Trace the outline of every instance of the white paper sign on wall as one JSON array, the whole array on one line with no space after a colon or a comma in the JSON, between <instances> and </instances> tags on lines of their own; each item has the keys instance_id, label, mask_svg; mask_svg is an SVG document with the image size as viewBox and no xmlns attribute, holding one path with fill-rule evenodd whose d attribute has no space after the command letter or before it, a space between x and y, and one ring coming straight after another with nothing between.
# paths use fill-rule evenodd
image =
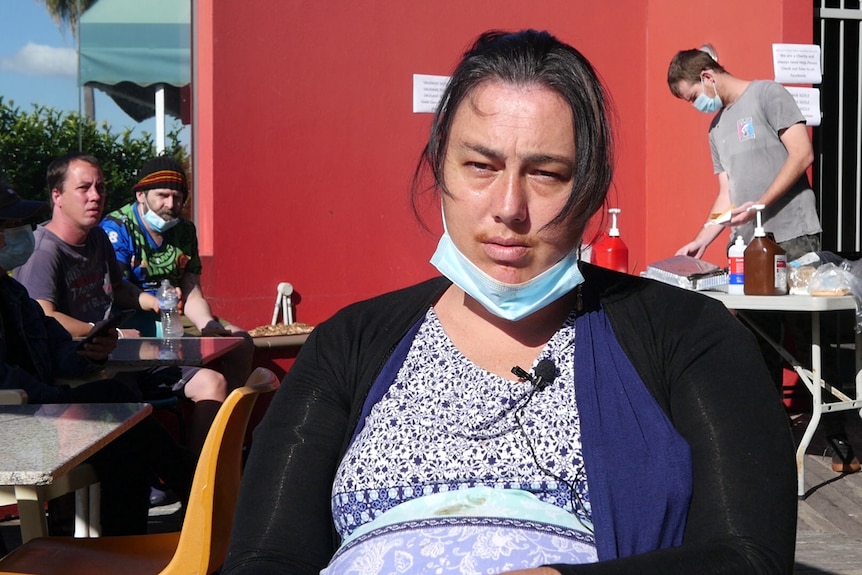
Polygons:
<instances>
[{"instance_id":1,"label":"white paper sign on wall","mask_svg":"<svg viewBox=\"0 0 862 575\"><path fill-rule=\"evenodd\" d=\"M449 76L439 76L433 75L413 74L413 113L434 113L450 78Z\"/></svg>"},{"instance_id":2,"label":"white paper sign on wall","mask_svg":"<svg viewBox=\"0 0 862 575\"><path fill-rule=\"evenodd\" d=\"M818 84L822 82L821 63L821 51L819 45L799 44L772 44L775 81L784 84Z\"/></svg>"},{"instance_id":3,"label":"white paper sign on wall","mask_svg":"<svg viewBox=\"0 0 862 575\"><path fill-rule=\"evenodd\" d=\"M798 106L805 117L807 125L814 126L819 126L821 122L820 89L815 88L806 88L789 86L785 88L794 98Z\"/></svg>"}]
</instances>

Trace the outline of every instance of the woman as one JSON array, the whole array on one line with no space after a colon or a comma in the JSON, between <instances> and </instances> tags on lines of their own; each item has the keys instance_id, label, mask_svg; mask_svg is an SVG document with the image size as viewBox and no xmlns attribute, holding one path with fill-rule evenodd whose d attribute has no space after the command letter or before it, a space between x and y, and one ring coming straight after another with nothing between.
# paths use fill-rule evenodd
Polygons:
<instances>
[{"instance_id":1,"label":"woman","mask_svg":"<svg viewBox=\"0 0 862 575\"><path fill-rule=\"evenodd\" d=\"M795 473L789 428L749 333L719 304L703 296L577 262L577 251L587 221L601 208L612 177L612 150L605 93L589 63L577 51L544 32L485 33L464 56L443 96L413 189L417 191L424 165L432 171L441 200L445 232L431 261L444 276L348 307L313 331L258 430L245 473L225 573L405 573L791 573L795 532Z\"/></svg>"}]
</instances>

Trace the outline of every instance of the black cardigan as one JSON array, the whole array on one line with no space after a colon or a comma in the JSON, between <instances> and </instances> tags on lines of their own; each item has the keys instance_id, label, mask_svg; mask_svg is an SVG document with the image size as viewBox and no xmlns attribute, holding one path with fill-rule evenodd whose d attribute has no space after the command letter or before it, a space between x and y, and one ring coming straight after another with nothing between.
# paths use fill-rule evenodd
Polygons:
<instances>
[{"instance_id":1,"label":"black cardigan","mask_svg":"<svg viewBox=\"0 0 862 575\"><path fill-rule=\"evenodd\" d=\"M796 477L793 443L785 415L752 335L718 302L700 294L581 263L585 280L583 292L585 310L601 305L608 316L619 341L642 380L692 450L693 493L683 546L590 565L554 566L564 574L731 574L792 573L796 522ZM223 575L316 574L327 564L339 544L332 523L330 503L332 480L346 449L371 384L400 339L450 284L442 277L349 306L313 331L257 429L244 477Z\"/></svg>"}]
</instances>

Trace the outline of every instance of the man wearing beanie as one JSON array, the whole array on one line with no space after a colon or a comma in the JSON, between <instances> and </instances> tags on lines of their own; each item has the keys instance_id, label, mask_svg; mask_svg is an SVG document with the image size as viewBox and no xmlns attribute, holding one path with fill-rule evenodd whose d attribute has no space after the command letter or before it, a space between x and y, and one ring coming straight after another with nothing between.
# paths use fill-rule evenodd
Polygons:
<instances>
[{"instance_id":1,"label":"man wearing beanie","mask_svg":"<svg viewBox=\"0 0 862 575\"><path fill-rule=\"evenodd\" d=\"M126 279L145 291L155 294L163 279L168 279L172 285L180 287L183 301L183 313L190 323L204 336L230 335L244 337L246 343L223 357L218 368L225 376L231 388L242 386L251 371L254 347L253 342L246 332L231 323L218 321L201 290L200 277L202 270L195 224L180 215L189 193L187 176L181 164L171 156L158 156L146 162L140 171L138 183L133 187L134 201L106 216L101 224L113 246L121 269Z\"/></svg>"}]
</instances>

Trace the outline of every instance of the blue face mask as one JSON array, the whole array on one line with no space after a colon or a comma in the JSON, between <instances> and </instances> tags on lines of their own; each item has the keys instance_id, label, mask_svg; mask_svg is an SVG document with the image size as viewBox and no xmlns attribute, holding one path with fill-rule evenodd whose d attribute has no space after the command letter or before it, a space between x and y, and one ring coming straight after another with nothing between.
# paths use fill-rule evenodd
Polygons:
<instances>
[{"instance_id":1,"label":"blue face mask","mask_svg":"<svg viewBox=\"0 0 862 575\"><path fill-rule=\"evenodd\" d=\"M708 97L705 93L705 86L703 82L702 76L700 80L703 89L702 91L692 104L698 111L705 113L715 113L723 107L723 103L720 97L718 96L714 80L713 83L714 97Z\"/></svg>"},{"instance_id":2,"label":"blue face mask","mask_svg":"<svg viewBox=\"0 0 862 575\"><path fill-rule=\"evenodd\" d=\"M573 250L552 267L526 282L518 284L509 284L497 281L481 270L461 253L454 244L446 229L444 217L444 233L430 262L445 276L494 315L512 321L517 321L547 306L566 294L584 281L578 266L577 248Z\"/></svg>"},{"instance_id":3,"label":"blue face mask","mask_svg":"<svg viewBox=\"0 0 862 575\"><path fill-rule=\"evenodd\" d=\"M24 264L33 253L35 242L32 228L29 224L23 226L7 229L3 231L5 242L5 246L0 249L0 267L7 271L10 271Z\"/></svg>"},{"instance_id":4,"label":"blue face mask","mask_svg":"<svg viewBox=\"0 0 862 575\"><path fill-rule=\"evenodd\" d=\"M160 216L154 211L147 207L147 210L143 217L144 220L155 232L162 233L170 229L178 224L180 220L178 217L170 220L166 220Z\"/></svg>"}]
</instances>

